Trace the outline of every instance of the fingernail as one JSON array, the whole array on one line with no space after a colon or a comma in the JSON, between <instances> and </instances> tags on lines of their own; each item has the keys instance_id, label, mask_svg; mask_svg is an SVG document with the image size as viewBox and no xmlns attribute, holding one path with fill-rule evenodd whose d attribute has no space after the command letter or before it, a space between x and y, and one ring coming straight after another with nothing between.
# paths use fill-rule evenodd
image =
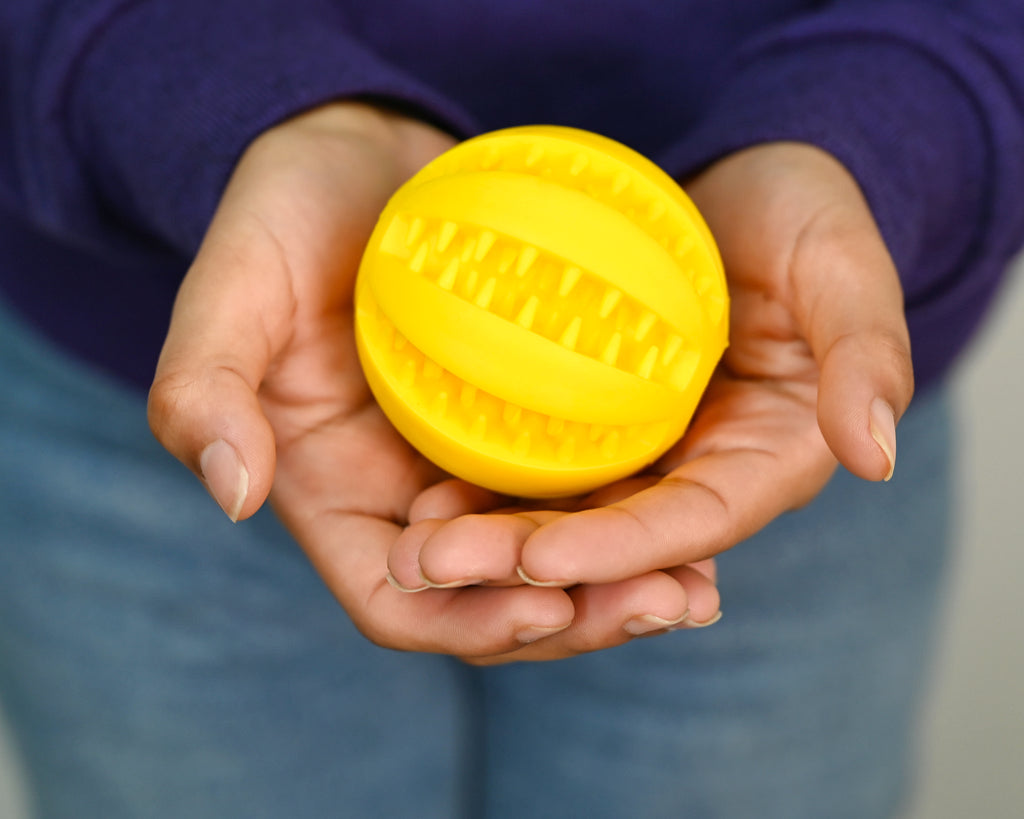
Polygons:
<instances>
[{"instance_id":1,"label":"fingernail","mask_svg":"<svg viewBox=\"0 0 1024 819\"><path fill-rule=\"evenodd\" d=\"M895 465L896 441L896 432L895 415L892 409L883 399L875 397L872 402L869 409L870 422L869 426L870 434L886 456L889 464L889 468L884 480L889 481L893 476Z\"/></svg>"},{"instance_id":2,"label":"fingernail","mask_svg":"<svg viewBox=\"0 0 1024 819\"><path fill-rule=\"evenodd\" d=\"M458 588L473 585L478 585L484 582L484 578L467 578L444 582L442 583L436 582L428 578L420 570L419 574L421 582L424 584L424 588L441 589L447 589Z\"/></svg>"},{"instance_id":3,"label":"fingernail","mask_svg":"<svg viewBox=\"0 0 1024 819\"><path fill-rule=\"evenodd\" d=\"M516 639L522 644L529 644L562 631L568 626L547 627L529 626L516 633Z\"/></svg>"},{"instance_id":4,"label":"fingernail","mask_svg":"<svg viewBox=\"0 0 1024 819\"><path fill-rule=\"evenodd\" d=\"M542 581L536 580L529 576L521 566L517 566L516 571L520 578L528 585L540 587L564 587L572 584L567 582L555 580L551 581Z\"/></svg>"},{"instance_id":5,"label":"fingernail","mask_svg":"<svg viewBox=\"0 0 1024 819\"><path fill-rule=\"evenodd\" d=\"M203 479L210 493L232 522L237 522L247 495L249 476L235 449L224 440L218 439L204 449L200 457L200 467Z\"/></svg>"},{"instance_id":6,"label":"fingernail","mask_svg":"<svg viewBox=\"0 0 1024 819\"><path fill-rule=\"evenodd\" d=\"M413 588L407 587L402 584L389 572L387 572L386 579L390 586L395 589L404 593L414 593L426 590L429 587L425 585Z\"/></svg>"},{"instance_id":7,"label":"fingernail","mask_svg":"<svg viewBox=\"0 0 1024 819\"><path fill-rule=\"evenodd\" d=\"M688 616L684 618L681 622L673 626L670 626L668 630L672 631L684 629L697 629L709 627L717 623L721 620L723 615L720 609L713 617L706 621L700 622L692 619Z\"/></svg>"},{"instance_id":8,"label":"fingernail","mask_svg":"<svg viewBox=\"0 0 1024 819\"><path fill-rule=\"evenodd\" d=\"M658 631L669 629L682 623L687 619L689 612L687 611L684 615L674 620L669 620L653 615L643 615L635 617L626 622L623 627L625 631L634 636L638 636Z\"/></svg>"}]
</instances>

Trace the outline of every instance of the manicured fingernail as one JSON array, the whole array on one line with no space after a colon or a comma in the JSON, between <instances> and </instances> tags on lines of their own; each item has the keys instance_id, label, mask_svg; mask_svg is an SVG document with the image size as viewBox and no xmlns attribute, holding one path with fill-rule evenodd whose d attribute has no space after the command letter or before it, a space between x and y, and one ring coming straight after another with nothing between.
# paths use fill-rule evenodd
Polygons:
<instances>
[{"instance_id":1,"label":"manicured fingernail","mask_svg":"<svg viewBox=\"0 0 1024 819\"><path fill-rule=\"evenodd\" d=\"M426 590L429 587L425 585L418 587L411 588L403 585L389 572L387 572L386 579L390 586L395 589L404 593L414 593Z\"/></svg>"},{"instance_id":2,"label":"manicured fingernail","mask_svg":"<svg viewBox=\"0 0 1024 819\"><path fill-rule=\"evenodd\" d=\"M200 457L200 468L203 479L210 493L232 522L237 522L246 498L249 482L249 475L235 449L224 440L218 439L204 449Z\"/></svg>"},{"instance_id":3,"label":"manicured fingernail","mask_svg":"<svg viewBox=\"0 0 1024 819\"><path fill-rule=\"evenodd\" d=\"M683 629L697 629L709 627L719 622L722 618L722 612L720 609L713 617L706 621L701 622L694 620L688 616L684 618L681 622L673 626L670 626L668 630L673 631Z\"/></svg>"},{"instance_id":4,"label":"manicured fingernail","mask_svg":"<svg viewBox=\"0 0 1024 819\"><path fill-rule=\"evenodd\" d=\"M653 615L643 615L635 617L626 622L622 628L630 634L636 636L647 634L658 631L666 630L685 622L689 614L688 610L683 616L674 620L670 620Z\"/></svg>"},{"instance_id":5,"label":"manicured fingernail","mask_svg":"<svg viewBox=\"0 0 1024 819\"><path fill-rule=\"evenodd\" d=\"M546 627L530 626L524 628L516 633L516 639L522 644L526 645L562 631L568 626Z\"/></svg>"},{"instance_id":6,"label":"manicured fingernail","mask_svg":"<svg viewBox=\"0 0 1024 819\"><path fill-rule=\"evenodd\" d=\"M869 409L869 429L872 437L886 456L889 464L889 468L884 480L889 481L893 475L895 466L896 444L896 430L895 415L892 409L883 399L875 397L872 402Z\"/></svg>"},{"instance_id":7,"label":"manicured fingernail","mask_svg":"<svg viewBox=\"0 0 1024 819\"><path fill-rule=\"evenodd\" d=\"M563 581L554 580L552 581L540 581L530 577L522 567L518 566L516 570L520 578L527 584L532 586L553 588L554 587L564 587L573 584Z\"/></svg>"}]
</instances>

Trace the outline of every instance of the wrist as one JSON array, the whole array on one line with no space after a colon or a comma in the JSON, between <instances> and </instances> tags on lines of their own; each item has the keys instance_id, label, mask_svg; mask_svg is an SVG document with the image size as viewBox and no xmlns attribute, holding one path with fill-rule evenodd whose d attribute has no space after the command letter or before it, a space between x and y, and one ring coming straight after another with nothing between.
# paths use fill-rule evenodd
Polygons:
<instances>
[{"instance_id":1,"label":"wrist","mask_svg":"<svg viewBox=\"0 0 1024 819\"><path fill-rule=\"evenodd\" d=\"M312 139L359 141L371 153L386 161L384 165L393 169L395 189L429 161L455 144L455 138L431 124L384 105L357 99L345 99L331 102L305 111L271 128L254 141L254 145L263 140L274 140L283 135L292 136L303 134Z\"/></svg>"}]
</instances>

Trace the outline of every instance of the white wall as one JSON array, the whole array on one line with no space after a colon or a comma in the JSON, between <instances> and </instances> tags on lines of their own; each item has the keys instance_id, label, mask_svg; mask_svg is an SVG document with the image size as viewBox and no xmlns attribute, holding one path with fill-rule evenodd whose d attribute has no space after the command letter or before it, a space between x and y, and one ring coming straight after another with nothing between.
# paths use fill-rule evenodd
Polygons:
<instances>
[{"instance_id":1,"label":"white wall","mask_svg":"<svg viewBox=\"0 0 1024 819\"><path fill-rule=\"evenodd\" d=\"M939 674L927 707L923 738L924 760L920 795L909 819L962 819L968 817L1015 819L1024 816L1024 547L1024 340L1024 258L1020 259L1012 287L999 302L992 322L962 367L958 387L959 408L966 423L961 450L964 498L963 541L953 587L945 612L946 641L939 662Z\"/></svg>"},{"instance_id":2,"label":"white wall","mask_svg":"<svg viewBox=\"0 0 1024 819\"><path fill-rule=\"evenodd\" d=\"M0 721L0 819L21 819L25 814L21 788L19 786L14 765L14 760L9 745L4 742L3 725Z\"/></svg>"}]
</instances>

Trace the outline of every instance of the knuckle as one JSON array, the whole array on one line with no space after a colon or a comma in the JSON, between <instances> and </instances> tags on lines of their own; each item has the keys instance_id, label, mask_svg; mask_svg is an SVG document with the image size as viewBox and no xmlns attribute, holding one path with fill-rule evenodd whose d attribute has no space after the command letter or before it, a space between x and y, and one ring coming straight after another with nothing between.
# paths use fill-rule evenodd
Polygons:
<instances>
[{"instance_id":1,"label":"knuckle","mask_svg":"<svg viewBox=\"0 0 1024 819\"><path fill-rule=\"evenodd\" d=\"M168 426L172 420L179 415L181 406L183 402L183 392L187 391L187 387L177 378L165 375L156 377L150 389L147 404L147 414L151 428L156 433Z\"/></svg>"}]
</instances>

